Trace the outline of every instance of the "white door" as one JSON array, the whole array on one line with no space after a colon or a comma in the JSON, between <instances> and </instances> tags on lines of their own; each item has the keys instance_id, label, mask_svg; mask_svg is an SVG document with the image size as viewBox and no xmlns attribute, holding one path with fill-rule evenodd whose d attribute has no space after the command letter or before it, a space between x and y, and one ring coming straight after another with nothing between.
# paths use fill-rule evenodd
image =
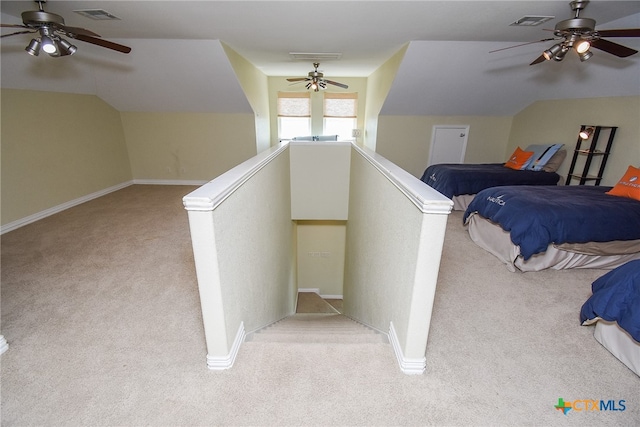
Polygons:
<instances>
[{"instance_id":1,"label":"white door","mask_svg":"<svg viewBox=\"0 0 640 427\"><path fill-rule=\"evenodd\" d=\"M469 126L452 126L436 125L433 128L428 165L444 163L463 163L465 154L469 130Z\"/></svg>"}]
</instances>

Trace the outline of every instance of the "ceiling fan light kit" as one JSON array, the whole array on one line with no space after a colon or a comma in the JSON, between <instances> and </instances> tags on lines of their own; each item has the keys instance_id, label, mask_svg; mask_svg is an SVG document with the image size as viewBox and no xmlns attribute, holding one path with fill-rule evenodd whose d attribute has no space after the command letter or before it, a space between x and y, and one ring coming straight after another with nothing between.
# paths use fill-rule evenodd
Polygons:
<instances>
[{"instance_id":1,"label":"ceiling fan light kit","mask_svg":"<svg viewBox=\"0 0 640 427\"><path fill-rule=\"evenodd\" d=\"M286 80L294 84L300 82L307 82L305 86L307 90L311 90L315 92L326 89L327 84L334 85L346 89L348 88L348 85L341 83L325 79L323 73L318 71L319 63L314 61L313 65L314 67L314 71L309 72L307 77L295 78L289 78Z\"/></svg>"},{"instance_id":2,"label":"ceiling fan light kit","mask_svg":"<svg viewBox=\"0 0 640 427\"><path fill-rule=\"evenodd\" d=\"M19 28L24 30L0 36L5 37L21 34L36 33L40 36L35 38L30 41L25 50L29 55L38 56L41 50L53 57L72 55L77 51L77 47L61 37L64 36L128 54L132 48L102 39L98 34L82 28L66 26L62 16L44 11L43 6L46 0L37 1L40 10L34 11L26 11L21 13L23 24L0 24L3 28Z\"/></svg>"},{"instance_id":3,"label":"ceiling fan light kit","mask_svg":"<svg viewBox=\"0 0 640 427\"><path fill-rule=\"evenodd\" d=\"M549 48L543 51L541 55L528 65L533 65L552 60L559 62L563 60L569 50L575 51L581 62L587 61L594 55L590 48L595 48L618 57L622 58L637 54L637 50L607 40L601 37L640 37L640 28L628 29L595 30L596 23L594 19L580 17L580 13L590 2L586 0L570 1L570 6L574 13L573 18L563 20L557 23L553 31L554 37L530 42L491 51L491 53L535 43L553 40L557 42Z\"/></svg>"}]
</instances>

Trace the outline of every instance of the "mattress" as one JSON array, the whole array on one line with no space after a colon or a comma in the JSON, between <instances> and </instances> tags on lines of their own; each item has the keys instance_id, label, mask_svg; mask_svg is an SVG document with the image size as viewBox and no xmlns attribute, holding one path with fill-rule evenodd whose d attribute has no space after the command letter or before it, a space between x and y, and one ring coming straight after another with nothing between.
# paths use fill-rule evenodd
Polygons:
<instances>
[{"instance_id":1,"label":"mattress","mask_svg":"<svg viewBox=\"0 0 640 427\"><path fill-rule=\"evenodd\" d=\"M552 269L559 270L563 269L580 268L612 269L622 265L631 260L640 259L640 252L636 252L640 244L640 240L626 241L622 244L619 251L613 250L610 241L606 248L604 254L594 254L593 246L587 244L583 247L590 247L590 251L584 250L579 246L574 246L574 250L565 250L562 245L549 245L546 251L534 255L525 261L520 252L520 247L512 243L509 232L505 231L497 224L477 214L473 214L468 219L467 225L469 234L472 240L479 246L491 253L504 263L509 271L538 271L546 269ZM628 254L629 248L634 252Z\"/></svg>"},{"instance_id":2,"label":"mattress","mask_svg":"<svg viewBox=\"0 0 640 427\"><path fill-rule=\"evenodd\" d=\"M617 358L637 375L640 376L640 343L634 340L628 333L618 326L617 322L608 322L600 319L595 325L594 338Z\"/></svg>"}]
</instances>

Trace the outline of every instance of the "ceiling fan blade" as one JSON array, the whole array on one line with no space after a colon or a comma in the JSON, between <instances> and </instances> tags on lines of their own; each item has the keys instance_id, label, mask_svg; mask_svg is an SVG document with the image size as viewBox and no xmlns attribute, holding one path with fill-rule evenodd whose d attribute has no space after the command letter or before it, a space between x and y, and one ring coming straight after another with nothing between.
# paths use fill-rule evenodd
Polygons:
<instances>
[{"instance_id":1,"label":"ceiling fan blade","mask_svg":"<svg viewBox=\"0 0 640 427\"><path fill-rule=\"evenodd\" d=\"M64 32L69 36L76 35L82 35L94 37L101 37L100 35L86 29L78 27L73 27L60 25L56 25L57 29Z\"/></svg>"},{"instance_id":2,"label":"ceiling fan blade","mask_svg":"<svg viewBox=\"0 0 640 427\"><path fill-rule=\"evenodd\" d=\"M531 63L528 65L534 65L546 61L546 59L544 55L541 55L537 58Z\"/></svg>"},{"instance_id":3,"label":"ceiling fan blade","mask_svg":"<svg viewBox=\"0 0 640 427\"><path fill-rule=\"evenodd\" d=\"M597 32L600 36L607 37L640 37L640 29L624 29L602 30L598 30Z\"/></svg>"},{"instance_id":4,"label":"ceiling fan blade","mask_svg":"<svg viewBox=\"0 0 640 427\"><path fill-rule=\"evenodd\" d=\"M21 31L12 33L8 34L2 35L0 37L1 38L7 37L20 34L34 33L37 31Z\"/></svg>"},{"instance_id":5,"label":"ceiling fan blade","mask_svg":"<svg viewBox=\"0 0 640 427\"><path fill-rule=\"evenodd\" d=\"M503 48L490 51L488 53L492 53L509 49L514 48L515 48L527 45L532 44L554 40L554 38L546 38L548 39L544 39L525 43L511 46Z\"/></svg>"},{"instance_id":6,"label":"ceiling fan blade","mask_svg":"<svg viewBox=\"0 0 640 427\"><path fill-rule=\"evenodd\" d=\"M638 52L637 50L633 49L627 47L604 39L598 39L591 42L591 46L609 53L619 57L627 57L632 55Z\"/></svg>"},{"instance_id":7,"label":"ceiling fan blade","mask_svg":"<svg viewBox=\"0 0 640 427\"><path fill-rule=\"evenodd\" d=\"M85 35L77 34L69 35L69 36L82 41L93 44L103 47L118 51L124 53L129 53L132 49L129 47L112 42L103 39Z\"/></svg>"},{"instance_id":8,"label":"ceiling fan blade","mask_svg":"<svg viewBox=\"0 0 640 427\"><path fill-rule=\"evenodd\" d=\"M11 28L31 28L24 25L16 24L0 24L0 27Z\"/></svg>"},{"instance_id":9,"label":"ceiling fan blade","mask_svg":"<svg viewBox=\"0 0 640 427\"><path fill-rule=\"evenodd\" d=\"M290 82L295 82L309 80L308 78L304 77L302 78L287 78L286 80Z\"/></svg>"},{"instance_id":10,"label":"ceiling fan blade","mask_svg":"<svg viewBox=\"0 0 640 427\"><path fill-rule=\"evenodd\" d=\"M348 85L333 81L324 79L323 81L329 84L330 84L346 89L348 89Z\"/></svg>"}]
</instances>

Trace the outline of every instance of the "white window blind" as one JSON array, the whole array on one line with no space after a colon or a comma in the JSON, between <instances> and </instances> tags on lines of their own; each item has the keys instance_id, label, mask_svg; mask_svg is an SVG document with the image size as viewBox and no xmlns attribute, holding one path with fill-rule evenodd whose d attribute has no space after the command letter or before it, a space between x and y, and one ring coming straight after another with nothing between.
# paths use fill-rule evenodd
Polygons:
<instances>
[{"instance_id":1,"label":"white window blind","mask_svg":"<svg viewBox=\"0 0 640 427\"><path fill-rule=\"evenodd\" d=\"M357 118L357 93L332 93L324 92L324 118Z\"/></svg>"},{"instance_id":2,"label":"white window blind","mask_svg":"<svg viewBox=\"0 0 640 427\"><path fill-rule=\"evenodd\" d=\"M311 111L310 92L278 92L278 98L277 109L278 117L311 117Z\"/></svg>"}]
</instances>

